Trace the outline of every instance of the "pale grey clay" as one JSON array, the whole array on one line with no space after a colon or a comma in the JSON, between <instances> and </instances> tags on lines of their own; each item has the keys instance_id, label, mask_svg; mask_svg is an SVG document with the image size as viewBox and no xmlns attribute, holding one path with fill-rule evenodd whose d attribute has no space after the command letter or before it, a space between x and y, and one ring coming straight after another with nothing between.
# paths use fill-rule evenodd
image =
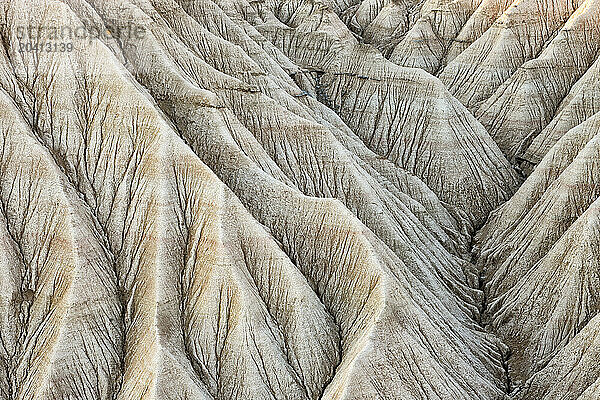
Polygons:
<instances>
[{"instance_id":1,"label":"pale grey clay","mask_svg":"<svg viewBox=\"0 0 600 400\"><path fill-rule=\"evenodd\" d=\"M349 400L354 399L449 400L600 400L600 0L0 0L0 400Z\"/></svg>"}]
</instances>

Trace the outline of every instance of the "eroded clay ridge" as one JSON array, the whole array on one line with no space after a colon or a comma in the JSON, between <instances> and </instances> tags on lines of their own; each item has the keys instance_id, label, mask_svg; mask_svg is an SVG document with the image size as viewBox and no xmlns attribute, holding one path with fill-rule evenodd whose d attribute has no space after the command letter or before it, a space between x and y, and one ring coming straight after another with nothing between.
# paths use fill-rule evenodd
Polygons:
<instances>
[{"instance_id":1,"label":"eroded clay ridge","mask_svg":"<svg viewBox=\"0 0 600 400\"><path fill-rule=\"evenodd\" d=\"M598 0L439 1L192 0L0 0L0 399L224 399L491 399L597 399L600 392L599 250L600 122L598 111Z\"/></svg>"}]
</instances>

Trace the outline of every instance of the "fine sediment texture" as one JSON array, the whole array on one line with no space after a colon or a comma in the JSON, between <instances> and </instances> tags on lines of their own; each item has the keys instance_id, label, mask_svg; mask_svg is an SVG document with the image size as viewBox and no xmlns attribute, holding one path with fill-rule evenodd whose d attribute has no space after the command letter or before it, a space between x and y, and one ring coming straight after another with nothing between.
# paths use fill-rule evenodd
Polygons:
<instances>
[{"instance_id":1,"label":"fine sediment texture","mask_svg":"<svg viewBox=\"0 0 600 400\"><path fill-rule=\"evenodd\" d=\"M0 399L232 399L381 399L590 400L600 397L600 199L600 83L599 0L61 0L0 0L0 389ZM61 38L65 27L88 35ZM45 42L58 44L53 51L30 48Z\"/></svg>"}]
</instances>

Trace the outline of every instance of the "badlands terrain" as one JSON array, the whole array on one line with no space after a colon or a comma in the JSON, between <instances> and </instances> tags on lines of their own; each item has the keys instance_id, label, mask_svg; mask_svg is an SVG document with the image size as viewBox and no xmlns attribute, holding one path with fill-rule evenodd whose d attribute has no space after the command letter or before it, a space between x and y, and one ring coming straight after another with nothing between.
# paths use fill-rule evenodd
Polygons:
<instances>
[{"instance_id":1,"label":"badlands terrain","mask_svg":"<svg viewBox=\"0 0 600 400\"><path fill-rule=\"evenodd\" d=\"M213 400L435 400L598 400L600 391L600 0L0 0L0 399Z\"/></svg>"}]
</instances>

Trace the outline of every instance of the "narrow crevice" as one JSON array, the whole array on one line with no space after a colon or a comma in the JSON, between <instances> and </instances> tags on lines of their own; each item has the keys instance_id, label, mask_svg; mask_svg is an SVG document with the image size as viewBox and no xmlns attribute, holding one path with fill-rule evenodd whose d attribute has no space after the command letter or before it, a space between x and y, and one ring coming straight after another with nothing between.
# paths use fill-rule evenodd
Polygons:
<instances>
[{"instance_id":1,"label":"narrow crevice","mask_svg":"<svg viewBox=\"0 0 600 400\"><path fill-rule=\"evenodd\" d=\"M483 267L479 272L478 289L482 294L481 301L479 305L479 316L476 322L483 331L493 335L502 343L505 344L489 327L489 310L488 295L486 289L486 271ZM511 350L507 345L505 349L499 348L500 359L503 372L504 387L500 388L507 394L511 393L513 388L510 373L510 368L509 363L511 354ZM478 251L475 247L473 239L477 233L475 232L470 243L471 261L472 265L477 265L477 261L479 257Z\"/></svg>"},{"instance_id":2,"label":"narrow crevice","mask_svg":"<svg viewBox=\"0 0 600 400\"><path fill-rule=\"evenodd\" d=\"M512 392L512 382L510 374L509 364L511 352L510 354L510 348L509 350L506 354L502 353L501 352L502 358L502 365L504 369L506 385L505 390L506 393L509 394Z\"/></svg>"}]
</instances>

